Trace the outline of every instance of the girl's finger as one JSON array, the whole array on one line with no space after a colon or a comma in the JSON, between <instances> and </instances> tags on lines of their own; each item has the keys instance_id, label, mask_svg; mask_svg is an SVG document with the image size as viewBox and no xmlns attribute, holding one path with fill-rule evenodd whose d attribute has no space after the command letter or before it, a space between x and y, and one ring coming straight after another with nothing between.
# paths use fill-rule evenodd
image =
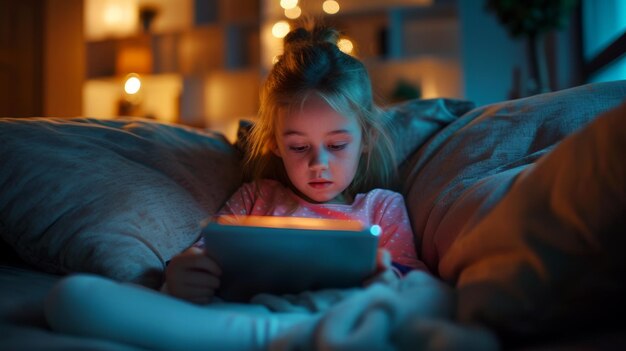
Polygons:
<instances>
[{"instance_id":1,"label":"girl's finger","mask_svg":"<svg viewBox=\"0 0 626 351\"><path fill-rule=\"evenodd\" d=\"M184 261L181 266L185 266L188 270L189 268L197 270L205 271L212 274L218 276L222 274L221 269L217 263L207 255L203 249L195 247L191 247L182 253L176 260Z\"/></svg>"},{"instance_id":2,"label":"girl's finger","mask_svg":"<svg viewBox=\"0 0 626 351\"><path fill-rule=\"evenodd\" d=\"M378 271L386 270L387 269L391 267L391 255L388 250L381 248L377 250L377 267Z\"/></svg>"},{"instance_id":3,"label":"girl's finger","mask_svg":"<svg viewBox=\"0 0 626 351\"><path fill-rule=\"evenodd\" d=\"M185 286L190 286L204 288L208 288L215 289L219 287L220 283L219 278L213 275L208 274L204 271L186 271L184 277L179 278L181 279L181 284Z\"/></svg>"}]
</instances>

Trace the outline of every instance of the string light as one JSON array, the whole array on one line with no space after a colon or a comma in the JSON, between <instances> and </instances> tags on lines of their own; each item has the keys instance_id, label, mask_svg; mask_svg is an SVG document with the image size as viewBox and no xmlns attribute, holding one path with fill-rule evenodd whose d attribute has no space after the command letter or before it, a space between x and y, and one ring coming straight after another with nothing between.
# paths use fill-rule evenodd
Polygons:
<instances>
[{"instance_id":1,"label":"string light","mask_svg":"<svg viewBox=\"0 0 626 351\"><path fill-rule=\"evenodd\" d=\"M272 35L277 38L282 38L286 36L289 32L290 30L290 26L288 22L283 20L275 23L272 28Z\"/></svg>"},{"instance_id":2,"label":"string light","mask_svg":"<svg viewBox=\"0 0 626 351\"><path fill-rule=\"evenodd\" d=\"M280 2L280 6L284 9L286 10L295 8L298 4L298 0L281 0Z\"/></svg>"},{"instance_id":3,"label":"string light","mask_svg":"<svg viewBox=\"0 0 626 351\"><path fill-rule=\"evenodd\" d=\"M346 38L342 38L338 40L337 45L339 49L343 52L347 54L352 54L354 47L352 41Z\"/></svg>"},{"instance_id":4,"label":"string light","mask_svg":"<svg viewBox=\"0 0 626 351\"><path fill-rule=\"evenodd\" d=\"M298 6L296 6L290 9L285 9L284 12L285 16L290 19L297 19L301 14L301 8Z\"/></svg>"},{"instance_id":5,"label":"string light","mask_svg":"<svg viewBox=\"0 0 626 351\"><path fill-rule=\"evenodd\" d=\"M327 13L328 14L336 14L340 9L339 3L337 1L333 0L325 0L322 5L323 11Z\"/></svg>"}]
</instances>

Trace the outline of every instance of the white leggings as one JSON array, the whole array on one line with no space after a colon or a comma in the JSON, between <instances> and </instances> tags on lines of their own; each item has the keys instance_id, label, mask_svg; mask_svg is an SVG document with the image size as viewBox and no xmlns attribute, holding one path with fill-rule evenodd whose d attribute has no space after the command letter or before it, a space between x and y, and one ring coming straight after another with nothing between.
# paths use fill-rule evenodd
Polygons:
<instances>
[{"instance_id":1,"label":"white leggings","mask_svg":"<svg viewBox=\"0 0 626 351\"><path fill-rule=\"evenodd\" d=\"M267 349L270 341L281 332L301 322L314 319L315 315L291 313L273 313L261 305L222 303L200 306L180 300L147 288L127 283L121 283L99 276L82 274L70 276L61 280L49 294L45 304L45 314L49 324L53 330L78 336L105 339L142 348L169 350L179 349L260 350Z\"/></svg>"}]
</instances>

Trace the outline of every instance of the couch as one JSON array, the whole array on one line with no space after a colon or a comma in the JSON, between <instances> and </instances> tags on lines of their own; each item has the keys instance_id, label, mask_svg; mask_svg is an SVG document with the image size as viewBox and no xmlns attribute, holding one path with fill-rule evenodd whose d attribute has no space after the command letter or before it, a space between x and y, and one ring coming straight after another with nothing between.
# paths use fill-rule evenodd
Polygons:
<instances>
[{"instance_id":1,"label":"couch","mask_svg":"<svg viewBox=\"0 0 626 351\"><path fill-rule=\"evenodd\" d=\"M451 99L412 100L386 108L397 143L398 169L415 236L418 253L433 273L452 288L455 304L452 323L482 326L494 334L502 348L517 349L624 348L623 326L625 281L626 174L622 165L626 159L626 80L584 85L564 90L476 107L471 102ZM201 221L214 213L242 181L241 158L246 143L230 144L220 133L136 118L101 120L86 118L6 118L0 118L0 349L57 349L130 350L134 347L96 338L83 338L51 331L46 322L42 304L51 287L64 276L82 271L157 289L167 260L199 239ZM305 345L307 349L322 348L323 344Z\"/></svg>"}]
</instances>

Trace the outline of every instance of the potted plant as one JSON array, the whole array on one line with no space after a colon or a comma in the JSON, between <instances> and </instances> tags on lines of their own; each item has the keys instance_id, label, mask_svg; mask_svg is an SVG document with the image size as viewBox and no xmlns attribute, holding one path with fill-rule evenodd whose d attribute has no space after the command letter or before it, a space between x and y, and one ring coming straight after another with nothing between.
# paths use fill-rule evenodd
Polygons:
<instances>
[{"instance_id":1,"label":"potted plant","mask_svg":"<svg viewBox=\"0 0 626 351\"><path fill-rule=\"evenodd\" d=\"M527 43L530 79L528 89L530 95L549 91L547 66L546 61L544 43L545 34L556 29L562 29L567 25L571 14L578 4L578 0L487 0L485 6L487 10L495 13L500 21L506 28L511 36L515 38L525 37Z\"/></svg>"}]
</instances>

